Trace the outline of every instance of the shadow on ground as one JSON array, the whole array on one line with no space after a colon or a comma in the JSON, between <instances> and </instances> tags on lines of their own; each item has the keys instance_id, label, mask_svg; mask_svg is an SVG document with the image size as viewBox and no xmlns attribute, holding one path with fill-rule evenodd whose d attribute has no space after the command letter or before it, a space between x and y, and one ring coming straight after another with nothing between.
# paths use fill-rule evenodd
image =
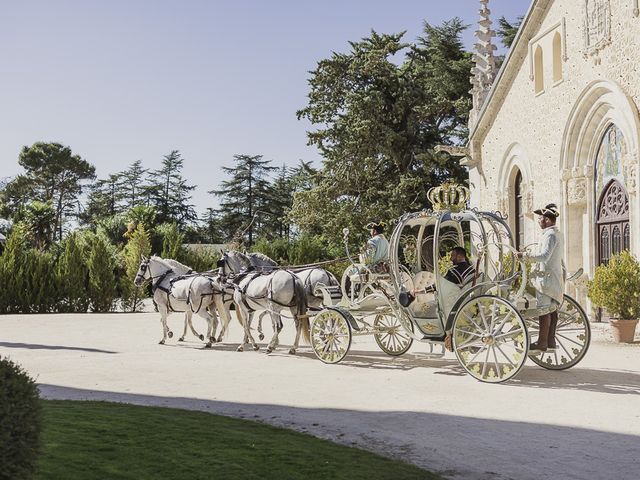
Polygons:
<instances>
[{"instance_id":1,"label":"shadow on ground","mask_svg":"<svg viewBox=\"0 0 640 480\"><path fill-rule=\"evenodd\" d=\"M53 345L22 343L0 342L0 347L11 348L27 349L50 350L58 350L81 351L95 353L116 354L119 352L106 350L92 348L80 347Z\"/></svg>"}]
</instances>

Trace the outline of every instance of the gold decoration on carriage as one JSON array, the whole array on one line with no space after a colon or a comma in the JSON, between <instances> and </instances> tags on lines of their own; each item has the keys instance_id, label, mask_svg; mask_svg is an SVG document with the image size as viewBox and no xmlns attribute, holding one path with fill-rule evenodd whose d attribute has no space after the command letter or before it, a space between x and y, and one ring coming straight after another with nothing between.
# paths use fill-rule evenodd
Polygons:
<instances>
[{"instance_id":1,"label":"gold decoration on carriage","mask_svg":"<svg viewBox=\"0 0 640 480\"><path fill-rule=\"evenodd\" d=\"M433 210L436 211L448 210L453 212L457 212L465 209L470 196L470 190L466 187L462 185L453 183L446 183L440 186L431 188L428 192L427 196L433 206Z\"/></svg>"}]
</instances>

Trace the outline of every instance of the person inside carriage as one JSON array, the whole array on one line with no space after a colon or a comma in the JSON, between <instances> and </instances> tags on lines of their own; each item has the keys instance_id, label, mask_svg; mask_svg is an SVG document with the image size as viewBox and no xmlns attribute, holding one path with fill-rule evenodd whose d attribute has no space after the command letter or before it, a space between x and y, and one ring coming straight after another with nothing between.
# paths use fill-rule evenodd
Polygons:
<instances>
[{"instance_id":1,"label":"person inside carriage","mask_svg":"<svg viewBox=\"0 0 640 480\"><path fill-rule=\"evenodd\" d=\"M450 282L461 287L474 277L475 271L474 267L470 263L466 251L463 247L457 246L450 251L450 258L452 265L448 270L444 278ZM412 295L424 293L430 293L435 291L435 284L432 284L423 289L413 290Z\"/></svg>"},{"instance_id":2,"label":"person inside carriage","mask_svg":"<svg viewBox=\"0 0 640 480\"><path fill-rule=\"evenodd\" d=\"M543 231L536 253L519 252L517 257L528 259L536 263L535 272L532 276L532 283L536 290L537 309L544 311L539 317L539 334L538 341L530 345L530 351L543 351L556 348L555 333L558 320L558 307L562 304L565 278L563 238L556 225L556 221L559 216L557 205L552 203L534 211L538 218L538 224Z\"/></svg>"}]
</instances>

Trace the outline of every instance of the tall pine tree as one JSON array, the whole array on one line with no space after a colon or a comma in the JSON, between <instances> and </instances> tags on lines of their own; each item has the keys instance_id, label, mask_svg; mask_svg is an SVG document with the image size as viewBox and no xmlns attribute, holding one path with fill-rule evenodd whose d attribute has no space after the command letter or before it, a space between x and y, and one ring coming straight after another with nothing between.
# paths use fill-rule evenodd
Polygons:
<instances>
[{"instance_id":1,"label":"tall pine tree","mask_svg":"<svg viewBox=\"0 0 640 480\"><path fill-rule=\"evenodd\" d=\"M221 198L219 210L221 214L220 222L229 240L241 234L243 238L237 238L238 241L247 241L247 247L253 245L256 230L256 220L259 215L268 215L264 212L260 212L259 208L269 203L269 188L268 174L277 168L272 166L270 160L263 160L262 155L234 155L235 167L223 167L223 171L231 177L222 182L220 190L215 190L208 192Z\"/></svg>"}]
</instances>

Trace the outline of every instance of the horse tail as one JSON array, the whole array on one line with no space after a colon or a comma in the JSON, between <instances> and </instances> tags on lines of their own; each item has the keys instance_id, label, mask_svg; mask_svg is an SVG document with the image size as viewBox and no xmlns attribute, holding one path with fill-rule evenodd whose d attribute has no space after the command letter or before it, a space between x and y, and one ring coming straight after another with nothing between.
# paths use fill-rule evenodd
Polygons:
<instances>
[{"instance_id":1,"label":"horse tail","mask_svg":"<svg viewBox=\"0 0 640 480\"><path fill-rule=\"evenodd\" d=\"M309 319L307 313L308 307L306 289L302 282L296 275L292 274L292 278L294 282L294 297L296 301L297 321L301 323L301 331L304 341L308 344L310 344L310 332Z\"/></svg>"}]
</instances>

